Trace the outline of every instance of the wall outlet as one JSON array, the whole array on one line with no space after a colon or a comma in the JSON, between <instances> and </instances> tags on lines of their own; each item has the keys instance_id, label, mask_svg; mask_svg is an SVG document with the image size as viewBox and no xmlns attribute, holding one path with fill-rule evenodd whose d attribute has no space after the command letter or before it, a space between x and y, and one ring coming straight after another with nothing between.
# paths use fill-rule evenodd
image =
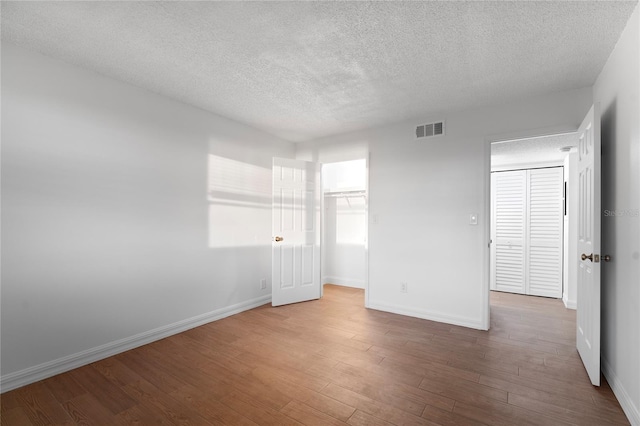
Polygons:
<instances>
[{"instance_id":1,"label":"wall outlet","mask_svg":"<svg viewBox=\"0 0 640 426\"><path fill-rule=\"evenodd\" d=\"M267 286L266 282L266 278L265 280L264 278L260 280L260 289L264 290L264 288L265 290Z\"/></svg>"},{"instance_id":2,"label":"wall outlet","mask_svg":"<svg viewBox=\"0 0 640 426\"><path fill-rule=\"evenodd\" d=\"M408 291L408 283L406 282L401 282L400 285L400 292L405 293L409 292Z\"/></svg>"}]
</instances>

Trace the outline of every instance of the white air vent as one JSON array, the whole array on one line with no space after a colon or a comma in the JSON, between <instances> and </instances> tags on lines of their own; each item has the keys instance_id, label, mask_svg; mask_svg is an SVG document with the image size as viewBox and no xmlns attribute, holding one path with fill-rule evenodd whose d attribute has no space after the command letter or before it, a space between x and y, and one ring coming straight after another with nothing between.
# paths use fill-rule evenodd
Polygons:
<instances>
[{"instance_id":1,"label":"white air vent","mask_svg":"<svg viewBox=\"0 0 640 426\"><path fill-rule=\"evenodd\" d=\"M416 139L420 139L432 137L437 136L444 135L444 120L439 122L432 123L421 125L416 126Z\"/></svg>"}]
</instances>

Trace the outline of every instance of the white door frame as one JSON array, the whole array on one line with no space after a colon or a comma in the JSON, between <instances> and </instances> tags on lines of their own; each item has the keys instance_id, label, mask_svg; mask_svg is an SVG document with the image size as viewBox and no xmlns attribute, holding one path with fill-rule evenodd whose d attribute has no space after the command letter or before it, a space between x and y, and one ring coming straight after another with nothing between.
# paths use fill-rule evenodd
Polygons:
<instances>
[{"instance_id":1,"label":"white door frame","mask_svg":"<svg viewBox=\"0 0 640 426\"><path fill-rule=\"evenodd\" d=\"M365 308L370 308L369 297L369 223L370 225L369 206L370 195L369 178L370 154L368 151L365 157L365 197L366 195L365 204L365 232L366 238L365 242L364 275L365 284L364 282L364 304Z\"/></svg>"},{"instance_id":2,"label":"white door frame","mask_svg":"<svg viewBox=\"0 0 640 426\"><path fill-rule=\"evenodd\" d=\"M482 253L483 260L482 299L483 303L482 320L482 329L487 330L490 328L490 276L491 272L490 263L490 258L491 248L490 249L491 210L491 143L522 139L558 135L577 132L577 127L570 125L560 125L551 127L500 134L489 135L484 138L484 192L483 203L484 219L482 222L484 226Z\"/></svg>"}]
</instances>

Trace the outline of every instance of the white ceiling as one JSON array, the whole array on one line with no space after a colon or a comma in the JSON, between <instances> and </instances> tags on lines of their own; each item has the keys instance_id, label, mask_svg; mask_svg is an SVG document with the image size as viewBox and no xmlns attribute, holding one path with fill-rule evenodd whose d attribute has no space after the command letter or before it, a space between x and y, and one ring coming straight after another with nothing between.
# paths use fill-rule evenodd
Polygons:
<instances>
[{"instance_id":1,"label":"white ceiling","mask_svg":"<svg viewBox=\"0 0 640 426\"><path fill-rule=\"evenodd\" d=\"M545 163L550 163L558 164L562 163L568 152L559 151L562 147L576 147L578 140L578 133L568 133L566 134L554 135L539 137L492 143L491 148L491 163L492 169L512 166L529 165L533 165Z\"/></svg>"},{"instance_id":2,"label":"white ceiling","mask_svg":"<svg viewBox=\"0 0 640 426\"><path fill-rule=\"evenodd\" d=\"M592 85L618 39L637 1L453 2L209 2L12 2L2 1L2 38L17 44L250 125L292 141L302 141L414 118L421 120L435 114L503 102L518 98Z\"/></svg>"}]
</instances>

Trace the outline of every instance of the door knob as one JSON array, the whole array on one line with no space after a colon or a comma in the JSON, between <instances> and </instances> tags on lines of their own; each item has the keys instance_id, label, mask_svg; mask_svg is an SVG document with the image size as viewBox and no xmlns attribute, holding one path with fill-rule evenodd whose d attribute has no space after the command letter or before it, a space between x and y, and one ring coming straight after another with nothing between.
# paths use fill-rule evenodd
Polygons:
<instances>
[{"instance_id":1,"label":"door knob","mask_svg":"<svg viewBox=\"0 0 640 426\"><path fill-rule=\"evenodd\" d=\"M609 255L605 255L602 257L605 262L607 262L611 261L611 256Z\"/></svg>"},{"instance_id":2,"label":"door knob","mask_svg":"<svg viewBox=\"0 0 640 426\"><path fill-rule=\"evenodd\" d=\"M586 261L584 260L588 259L593 262L593 254L591 254L587 256L587 255L583 253L582 255L581 253L581 260Z\"/></svg>"},{"instance_id":3,"label":"door knob","mask_svg":"<svg viewBox=\"0 0 640 426\"><path fill-rule=\"evenodd\" d=\"M275 239L276 242L280 242L283 241L283 237L279 236L276 236Z\"/></svg>"}]
</instances>

